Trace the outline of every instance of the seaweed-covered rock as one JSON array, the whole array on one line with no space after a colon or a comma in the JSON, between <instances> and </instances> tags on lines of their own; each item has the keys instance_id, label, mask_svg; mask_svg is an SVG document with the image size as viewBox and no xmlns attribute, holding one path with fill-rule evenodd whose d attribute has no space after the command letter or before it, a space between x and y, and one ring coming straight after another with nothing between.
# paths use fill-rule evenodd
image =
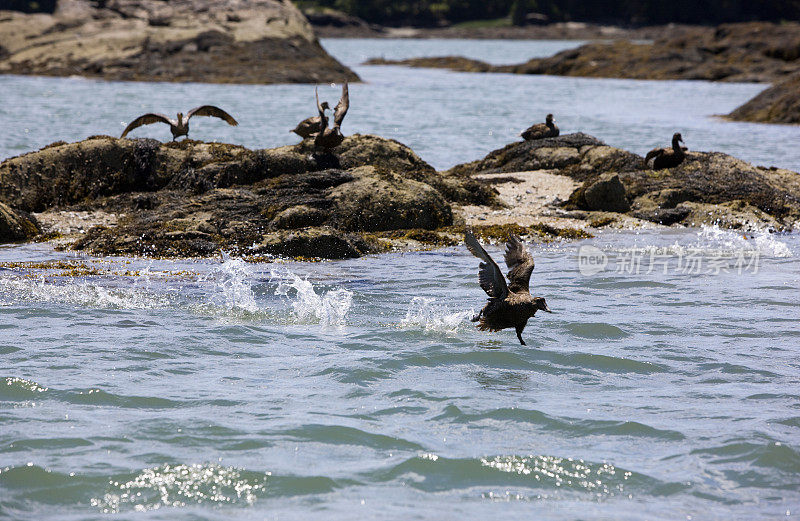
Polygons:
<instances>
[{"instance_id":1,"label":"seaweed-covered rock","mask_svg":"<svg viewBox=\"0 0 800 521\"><path fill-rule=\"evenodd\" d=\"M39 234L40 230L36 220L31 216L22 212L16 211L4 204L0 202L0 243L24 241L29 240Z\"/></svg>"},{"instance_id":2,"label":"seaweed-covered rock","mask_svg":"<svg viewBox=\"0 0 800 521\"><path fill-rule=\"evenodd\" d=\"M399 173L418 173L431 174L435 173L434 168L423 160L410 148L395 140L387 139L372 135L355 134L347 137L336 150L340 160L342 168L348 169L368 165Z\"/></svg>"},{"instance_id":3,"label":"seaweed-covered rock","mask_svg":"<svg viewBox=\"0 0 800 521\"><path fill-rule=\"evenodd\" d=\"M800 218L800 174L780 169L758 167L722 153L703 153L691 152L682 164L674 168L655 171L650 170L621 172L618 177L632 203L631 208L614 210L620 212L630 211L632 216L665 225L680 223L695 225L713 223L728 227L766 226L773 228L791 228ZM597 209L587 196L599 177L591 177L573 193L566 204L567 208L587 210ZM600 177L616 175L609 173Z\"/></svg>"},{"instance_id":4,"label":"seaweed-covered rock","mask_svg":"<svg viewBox=\"0 0 800 521\"><path fill-rule=\"evenodd\" d=\"M487 178L498 173L517 173L534 170L544 170L582 182L561 205L569 211L605 211L622 213L661 224L686 223L703 223L707 221L693 205L720 205L712 214L722 223L739 226L746 221L757 226L766 223L783 228L793 227L800 217L800 174L781 169L758 167L724 154L690 152L679 167L655 171L647 169L642 157L630 152L609 146L591 136L579 133L528 142L517 142L490 153L483 159L455 166L443 178ZM739 204L749 205L770 218L748 210L740 211ZM727 212L731 218L717 218Z\"/></svg>"},{"instance_id":5,"label":"seaweed-covered rock","mask_svg":"<svg viewBox=\"0 0 800 521\"><path fill-rule=\"evenodd\" d=\"M381 58L372 58L363 63L366 65L397 65L421 68L435 68L446 69L461 72L494 72L495 66L479 60L458 56L444 56L440 57L422 57L396 60Z\"/></svg>"},{"instance_id":6,"label":"seaweed-covered rock","mask_svg":"<svg viewBox=\"0 0 800 521\"><path fill-rule=\"evenodd\" d=\"M583 133L575 133L552 138L530 141L515 142L495 151L491 152L483 159L455 166L447 172L451 175L476 175L506 172L515 172L545 169L561 169L580 164L583 151L587 151L593 147L605 146L603 142L593 137Z\"/></svg>"},{"instance_id":7,"label":"seaweed-covered rock","mask_svg":"<svg viewBox=\"0 0 800 521\"><path fill-rule=\"evenodd\" d=\"M261 241L251 248L251 253L259 255L263 254L290 257L339 259L360 257L365 254L374 253L385 251L385 247L378 239L341 231L330 227L313 227L299 230L290 230L271 232L264 235Z\"/></svg>"},{"instance_id":8,"label":"seaweed-covered rock","mask_svg":"<svg viewBox=\"0 0 800 521\"><path fill-rule=\"evenodd\" d=\"M105 254L169 256L208 256L224 248L245 253L272 253L303 256L338 257L377 251L369 232L403 229L436 229L454 224L448 193L468 191L474 179L444 178L401 143L373 136L348 136L338 152L343 168L323 169L308 151L309 143L264 150L250 150L240 146L187 140L162 144L154 140L133 140L99 136L71 144L61 143L0 163L0 201L16 201L23 210L38 211L77 210L115 215L119 218L91 230L74 243L74 248ZM453 188L442 194L439 185ZM284 239L292 244L275 245ZM315 233L298 233L313 228Z\"/></svg>"},{"instance_id":9,"label":"seaweed-covered rock","mask_svg":"<svg viewBox=\"0 0 800 521\"><path fill-rule=\"evenodd\" d=\"M347 230L372 231L416 228L433 229L452 224L453 217L451 208L439 192L432 187L421 182L405 179L391 172L382 173L374 167L362 167L351 171L356 178L353 182L338 186L329 193L336 205L335 218L340 227Z\"/></svg>"},{"instance_id":10,"label":"seaweed-covered rock","mask_svg":"<svg viewBox=\"0 0 800 521\"><path fill-rule=\"evenodd\" d=\"M776 218L792 220L800 217L800 175L786 170L764 168L756 166L722 153L695 153L688 153L686 160L677 167L664 170L620 173L620 178L626 188L629 197L638 201L641 196L659 191L664 198L664 190L673 190L679 192L666 192L672 200L667 206L675 201L719 204L739 200L751 205Z\"/></svg>"},{"instance_id":11,"label":"seaweed-covered rock","mask_svg":"<svg viewBox=\"0 0 800 521\"><path fill-rule=\"evenodd\" d=\"M723 228L749 230L769 229L774 230L783 230L787 228L783 222L744 201L735 200L722 203L714 204L691 202L684 203L675 208L686 214L681 221L694 226L707 225L715 225Z\"/></svg>"},{"instance_id":12,"label":"seaweed-covered rock","mask_svg":"<svg viewBox=\"0 0 800 521\"><path fill-rule=\"evenodd\" d=\"M683 221L693 212L689 207L682 205L671 208L658 208L633 212L634 217L667 226Z\"/></svg>"}]
</instances>

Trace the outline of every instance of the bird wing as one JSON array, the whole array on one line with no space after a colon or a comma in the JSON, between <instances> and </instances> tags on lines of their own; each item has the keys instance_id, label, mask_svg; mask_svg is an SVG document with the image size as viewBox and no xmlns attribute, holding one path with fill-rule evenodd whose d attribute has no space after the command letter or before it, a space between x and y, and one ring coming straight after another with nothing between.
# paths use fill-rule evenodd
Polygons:
<instances>
[{"instance_id":1,"label":"bird wing","mask_svg":"<svg viewBox=\"0 0 800 521\"><path fill-rule=\"evenodd\" d=\"M164 123L171 126L177 125L177 123L173 121L165 115L160 113L148 113L138 117L129 124L122 133L121 138L123 138L131 131L141 126L156 123Z\"/></svg>"},{"instance_id":2,"label":"bird wing","mask_svg":"<svg viewBox=\"0 0 800 521\"><path fill-rule=\"evenodd\" d=\"M342 88L342 95L334 110L334 126L340 126L349 108L349 90L348 83L345 81Z\"/></svg>"},{"instance_id":3,"label":"bird wing","mask_svg":"<svg viewBox=\"0 0 800 521\"><path fill-rule=\"evenodd\" d=\"M504 256L505 262L509 270L508 275L509 283L508 287L511 292L529 291L529 283L531 275L535 265L533 257L521 241L518 236L511 236L506 245L506 250Z\"/></svg>"},{"instance_id":4,"label":"bird wing","mask_svg":"<svg viewBox=\"0 0 800 521\"><path fill-rule=\"evenodd\" d=\"M314 133L319 131L320 123L320 117L315 116L306 119L302 121L297 125L295 129L289 131L297 134L305 139Z\"/></svg>"},{"instance_id":5,"label":"bird wing","mask_svg":"<svg viewBox=\"0 0 800 521\"><path fill-rule=\"evenodd\" d=\"M236 126L239 124L232 116L222 109L218 107L210 105L204 105L191 109L187 114L187 120L193 116L210 116L222 119L232 126Z\"/></svg>"},{"instance_id":6,"label":"bird wing","mask_svg":"<svg viewBox=\"0 0 800 521\"><path fill-rule=\"evenodd\" d=\"M646 156L645 157L645 164L646 164L652 159L654 159L664 154L666 149L662 148L657 148L648 152Z\"/></svg>"},{"instance_id":7,"label":"bird wing","mask_svg":"<svg viewBox=\"0 0 800 521\"><path fill-rule=\"evenodd\" d=\"M538 139L544 136L544 135L549 129L545 124L539 123L531 126L521 133L519 134L527 139Z\"/></svg>"},{"instance_id":8,"label":"bird wing","mask_svg":"<svg viewBox=\"0 0 800 521\"><path fill-rule=\"evenodd\" d=\"M318 91L318 87L315 86L315 92L316 102L319 114L321 120L327 121L324 110L322 106L319 101Z\"/></svg>"},{"instance_id":9,"label":"bird wing","mask_svg":"<svg viewBox=\"0 0 800 521\"><path fill-rule=\"evenodd\" d=\"M501 299L505 298L508 293L508 287L501 271L499 267L480 244L473 234L470 230L466 230L465 235L465 243L469 251L475 256L483 261L480 265L479 278L479 284L489 297Z\"/></svg>"}]
</instances>

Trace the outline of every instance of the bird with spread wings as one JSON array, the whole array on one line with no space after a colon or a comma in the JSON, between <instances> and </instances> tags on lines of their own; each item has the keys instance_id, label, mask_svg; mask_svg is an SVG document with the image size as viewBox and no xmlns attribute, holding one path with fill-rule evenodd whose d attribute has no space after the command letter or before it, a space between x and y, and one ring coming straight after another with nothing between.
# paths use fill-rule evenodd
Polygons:
<instances>
[{"instance_id":1,"label":"bird with spread wings","mask_svg":"<svg viewBox=\"0 0 800 521\"><path fill-rule=\"evenodd\" d=\"M550 312L544 297L532 297L530 293L530 278L535 265L533 257L517 236L511 236L507 241L504 259L508 269L508 283L497 264L480 244L472 232L468 229L465 233L465 243L469 251L481 260L479 275L479 284L489 297L488 302L472 321L477 322L480 330L498 331L508 328L515 328L520 344L526 345L521 335L529 319L539 310Z\"/></svg>"},{"instance_id":2,"label":"bird with spread wings","mask_svg":"<svg viewBox=\"0 0 800 521\"><path fill-rule=\"evenodd\" d=\"M168 125L173 136L173 141L182 136L188 136L189 128L189 120L194 116L207 116L219 118L233 126L237 126L238 122L229 114L221 108L211 105L203 105L191 109L185 116L181 113L177 113L177 119L174 120L161 113L148 113L138 117L129 124L122 133L121 138L125 138L129 132L141 126L157 123L164 123Z\"/></svg>"},{"instance_id":3,"label":"bird with spread wings","mask_svg":"<svg viewBox=\"0 0 800 521\"><path fill-rule=\"evenodd\" d=\"M342 93L339 101L334 109L334 122L332 127L329 127L329 122L325 113L325 109L319 101L318 91L315 91L316 101L320 119L321 129L316 135L314 140L314 144L316 148L329 152L342 143L344 139L341 129L341 125L349 109L349 90L348 83L344 82L342 89Z\"/></svg>"}]
</instances>

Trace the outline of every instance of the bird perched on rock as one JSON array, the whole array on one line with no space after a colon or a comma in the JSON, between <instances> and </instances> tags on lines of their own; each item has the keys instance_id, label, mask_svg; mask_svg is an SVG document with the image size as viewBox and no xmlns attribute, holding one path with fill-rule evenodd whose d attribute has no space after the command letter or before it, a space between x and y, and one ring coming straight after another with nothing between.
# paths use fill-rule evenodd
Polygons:
<instances>
[{"instance_id":1,"label":"bird perched on rock","mask_svg":"<svg viewBox=\"0 0 800 521\"><path fill-rule=\"evenodd\" d=\"M329 121L325 114L323 105L319 103L318 91L315 92L321 127L320 131L316 133L314 140L315 147L324 151L329 152L343 142L344 138L340 128L349 108L349 94L348 83L344 82L342 89L342 95L334 110L334 123L332 127L329 127Z\"/></svg>"},{"instance_id":2,"label":"bird perched on rock","mask_svg":"<svg viewBox=\"0 0 800 521\"><path fill-rule=\"evenodd\" d=\"M310 117L302 121L292 130L289 130L304 139L318 133L323 130L322 120L325 119L327 124L327 116L316 116ZM323 102L321 105L323 112L330 109L328 102Z\"/></svg>"},{"instance_id":3,"label":"bird perched on rock","mask_svg":"<svg viewBox=\"0 0 800 521\"><path fill-rule=\"evenodd\" d=\"M650 166L656 170L674 167L680 165L685 158L686 147L683 147L678 144L683 142L682 137L680 133L674 133L672 140L672 148L657 148L648 152L644 160L645 166Z\"/></svg>"},{"instance_id":4,"label":"bird perched on rock","mask_svg":"<svg viewBox=\"0 0 800 521\"><path fill-rule=\"evenodd\" d=\"M210 116L222 119L232 126L237 126L238 122L229 114L225 111L215 106L209 105L204 105L191 109L185 116L181 113L177 113L177 119L173 120L160 113L148 113L138 117L126 127L121 136L122 139L131 131L141 126L157 123L164 123L170 126L170 130L173 136L173 142L180 136L188 136L189 128L189 120L194 116Z\"/></svg>"},{"instance_id":5,"label":"bird perched on rock","mask_svg":"<svg viewBox=\"0 0 800 521\"><path fill-rule=\"evenodd\" d=\"M560 132L559 128L554 123L553 115L549 113L546 117L546 122L533 125L520 134L525 141L535 140L559 136Z\"/></svg>"},{"instance_id":6,"label":"bird perched on rock","mask_svg":"<svg viewBox=\"0 0 800 521\"><path fill-rule=\"evenodd\" d=\"M505 262L509 270L507 283L499 267L480 244L471 231L467 230L465 234L465 243L470 252L483 261L480 265L479 284L489 297L488 302L478 314L470 320L477 322L480 330L498 331L508 328L515 328L518 339L522 345L526 345L521 336L529 318L533 317L538 310L551 312L543 297L532 297L529 288L530 277L534 267L534 259L517 236L511 236L507 242L504 256Z\"/></svg>"}]
</instances>

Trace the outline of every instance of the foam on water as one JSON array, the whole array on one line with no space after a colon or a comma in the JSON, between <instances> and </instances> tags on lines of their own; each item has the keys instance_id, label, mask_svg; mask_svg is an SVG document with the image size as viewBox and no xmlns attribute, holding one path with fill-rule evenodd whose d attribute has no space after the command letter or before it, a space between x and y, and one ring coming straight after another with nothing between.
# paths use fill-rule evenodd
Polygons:
<instances>
[{"instance_id":1,"label":"foam on water","mask_svg":"<svg viewBox=\"0 0 800 521\"><path fill-rule=\"evenodd\" d=\"M6 298L10 298L15 301L30 301L63 304L85 307L119 309L161 309L173 306L174 302L170 295L150 292L134 287L107 287L93 281L82 279L57 280L40 275L35 277L24 276L0 277L0 290Z\"/></svg>"},{"instance_id":2,"label":"foam on water","mask_svg":"<svg viewBox=\"0 0 800 521\"><path fill-rule=\"evenodd\" d=\"M450 333L455 333L461 325L467 321L474 314L474 310L454 311L445 305L438 304L434 298L424 297L414 297L408 306L405 317L401 320L400 325L405 328L421 329L427 331Z\"/></svg>"},{"instance_id":3,"label":"foam on water","mask_svg":"<svg viewBox=\"0 0 800 521\"><path fill-rule=\"evenodd\" d=\"M225 309L235 311L239 310L249 313L257 313L263 310L256 301L256 297L249 282L252 278L252 271L245 261L240 258L233 258L223 251L221 264L217 265L209 274L200 280L204 283L210 283L208 302L212 305Z\"/></svg>"},{"instance_id":4,"label":"foam on water","mask_svg":"<svg viewBox=\"0 0 800 521\"><path fill-rule=\"evenodd\" d=\"M286 268L270 270L270 282L278 282L274 294L289 299L295 316L300 321L317 320L322 326L344 326L347 314L352 305L353 293L343 288L334 289L318 294L311 283L307 279L303 279Z\"/></svg>"},{"instance_id":5,"label":"foam on water","mask_svg":"<svg viewBox=\"0 0 800 521\"><path fill-rule=\"evenodd\" d=\"M754 232L740 232L733 230L721 228L717 225L703 225L697 233L699 244L709 244L728 251L741 249L756 251L763 255L772 257L785 258L792 257L793 253L787 244L779 239L780 235L763 230Z\"/></svg>"}]
</instances>

